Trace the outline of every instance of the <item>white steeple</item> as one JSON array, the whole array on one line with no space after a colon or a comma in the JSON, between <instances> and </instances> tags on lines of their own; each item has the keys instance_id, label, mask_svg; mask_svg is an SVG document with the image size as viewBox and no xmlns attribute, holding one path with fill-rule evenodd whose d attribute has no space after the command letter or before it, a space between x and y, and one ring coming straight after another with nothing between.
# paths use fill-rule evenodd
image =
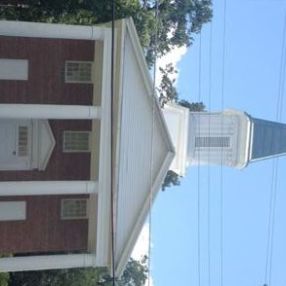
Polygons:
<instances>
[{"instance_id":1,"label":"white steeple","mask_svg":"<svg viewBox=\"0 0 286 286\"><path fill-rule=\"evenodd\" d=\"M190 113L188 133L188 154L187 159L188 165L207 164L218 165L222 164L230 167L241 168L245 167L248 162L249 154L251 122L249 117L245 113L234 110L225 110L227 111L210 113L206 112L196 112Z\"/></svg>"},{"instance_id":2,"label":"white steeple","mask_svg":"<svg viewBox=\"0 0 286 286\"><path fill-rule=\"evenodd\" d=\"M175 158L171 166L171 170L183 176L185 173L187 166L200 164L223 165L236 168L241 168L246 167L248 163L257 160L276 156L286 154L286 124L257 119L253 118L246 113L235 110L226 110L222 112L191 112L186 108L173 104L168 104L164 106L163 111L176 152Z\"/></svg>"}]
</instances>

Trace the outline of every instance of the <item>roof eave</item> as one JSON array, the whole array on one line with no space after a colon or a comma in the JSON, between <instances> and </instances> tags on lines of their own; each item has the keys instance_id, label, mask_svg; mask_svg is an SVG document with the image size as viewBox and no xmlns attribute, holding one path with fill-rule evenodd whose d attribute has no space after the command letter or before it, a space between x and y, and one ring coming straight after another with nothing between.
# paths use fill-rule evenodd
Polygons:
<instances>
[{"instance_id":1,"label":"roof eave","mask_svg":"<svg viewBox=\"0 0 286 286\"><path fill-rule=\"evenodd\" d=\"M143 52L135 27L133 20L130 18L118 21L121 25L120 30L117 30L117 37L120 37L120 44L119 44L117 54L122 56L123 52L122 50L124 46L124 33L129 33L137 60L140 62L140 69L147 92L146 96L148 96L154 105L159 119L161 128L166 135L165 141L168 152L164 161L155 179L148 197L145 201L139 215L135 225L123 250L119 260L115 262L116 276L120 276L124 268L127 263L137 239L143 226L149 211L151 197L153 202L153 199L159 191L162 183L175 155L175 150L164 118L158 100L153 91L153 84L148 69ZM115 175L114 186L117 186L117 182L119 169L118 158L118 153L120 149L120 141L121 119L122 111L120 102L118 105L118 111L117 118L118 120L116 136L116 159L114 173ZM121 59L120 66L117 71L120 81L118 85L118 93L117 95L120 101L122 82L122 68L123 62ZM116 193L120 190L115 191L114 201L115 209L117 204L117 197ZM110 262L112 259L110 255Z\"/></svg>"}]
</instances>

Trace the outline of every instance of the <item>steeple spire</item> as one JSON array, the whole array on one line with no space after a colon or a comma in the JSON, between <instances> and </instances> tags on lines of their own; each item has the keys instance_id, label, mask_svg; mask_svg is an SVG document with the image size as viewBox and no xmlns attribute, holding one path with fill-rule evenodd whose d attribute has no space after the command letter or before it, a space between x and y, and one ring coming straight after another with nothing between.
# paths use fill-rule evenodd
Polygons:
<instances>
[{"instance_id":1,"label":"steeple spire","mask_svg":"<svg viewBox=\"0 0 286 286\"><path fill-rule=\"evenodd\" d=\"M286 124L258 119L252 118L251 147L249 160L252 161L266 158L286 154Z\"/></svg>"}]
</instances>

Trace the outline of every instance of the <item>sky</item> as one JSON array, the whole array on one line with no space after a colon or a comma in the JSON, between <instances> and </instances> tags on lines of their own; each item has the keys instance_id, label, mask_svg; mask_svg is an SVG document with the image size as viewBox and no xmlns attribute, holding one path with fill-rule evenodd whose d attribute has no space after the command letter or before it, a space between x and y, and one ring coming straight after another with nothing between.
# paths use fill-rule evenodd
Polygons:
<instances>
[{"instance_id":1,"label":"sky","mask_svg":"<svg viewBox=\"0 0 286 286\"><path fill-rule=\"evenodd\" d=\"M151 268L152 284L156 286L183 285L213 286L224 285L261 286L265 283L272 286L285 285L286 281L286 207L286 181L283 175L286 165L286 158L280 158L278 164L275 213L274 220L272 264L264 277L267 253L269 208L273 166L273 160L267 160L254 163L242 170L216 167L200 167L199 176L197 167L189 168L179 187L170 188L158 194L151 212L152 217L151 234L152 245L151 258ZM284 20L286 9L286 0L226 0L225 43L224 47L224 0L214 0L213 5L214 16L212 23L204 26L201 35L196 37L194 44L182 57L183 51L176 51L172 61L178 61L177 67L179 71L177 86L181 98L193 101L202 100L209 111L219 111L223 108L233 108L247 112L254 117L275 121L278 96ZM200 42L201 36L201 64L199 60ZM199 84L199 72L201 66L201 84ZM223 64L223 48L225 48L225 59ZM221 191L223 195L223 206L220 199ZM198 206L198 187L199 191L200 208ZM211 90L211 100L209 100L209 90ZM212 41L209 39L212 29ZM198 209L201 211L198 221ZM282 114L282 122L286 119ZM146 235L147 226L143 230ZM210 61L212 65L210 74ZM210 184L208 189L208 177Z\"/></svg>"}]
</instances>

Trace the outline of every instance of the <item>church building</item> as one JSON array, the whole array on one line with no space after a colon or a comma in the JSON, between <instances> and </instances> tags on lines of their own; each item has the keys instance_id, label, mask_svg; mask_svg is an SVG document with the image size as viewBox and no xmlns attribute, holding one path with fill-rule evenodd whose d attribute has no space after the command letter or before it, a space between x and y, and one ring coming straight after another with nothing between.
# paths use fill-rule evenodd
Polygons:
<instances>
[{"instance_id":1,"label":"church building","mask_svg":"<svg viewBox=\"0 0 286 286\"><path fill-rule=\"evenodd\" d=\"M111 26L83 26L5 21L0 21L0 252L0 272L21 271L80 267L115 266L117 276L122 273L148 214L149 207L159 191L168 169L172 170L181 176L185 175L187 167L200 164L221 164L236 168L243 168L254 161L286 153L286 125L254 118L246 113L234 110L226 110L222 112L190 112L187 108L167 103L162 110L159 104L132 19L125 19L116 22L115 40L114 97L111 105ZM114 261L112 250L112 242L114 242ZM115 225L112 230L111 217Z\"/></svg>"},{"instance_id":2,"label":"church building","mask_svg":"<svg viewBox=\"0 0 286 286\"><path fill-rule=\"evenodd\" d=\"M0 207L0 272L82 267L111 266L113 261L118 277L127 262L148 214L150 203L157 193L174 157L174 148L160 107L154 94L152 82L132 19L127 19L116 22L113 110L111 108L111 26L81 26L5 21L0 21ZM114 234L114 262L112 258L112 238ZM114 227L112 232L111 213L112 206ZM114 197L111 202L111 189Z\"/></svg>"}]
</instances>

